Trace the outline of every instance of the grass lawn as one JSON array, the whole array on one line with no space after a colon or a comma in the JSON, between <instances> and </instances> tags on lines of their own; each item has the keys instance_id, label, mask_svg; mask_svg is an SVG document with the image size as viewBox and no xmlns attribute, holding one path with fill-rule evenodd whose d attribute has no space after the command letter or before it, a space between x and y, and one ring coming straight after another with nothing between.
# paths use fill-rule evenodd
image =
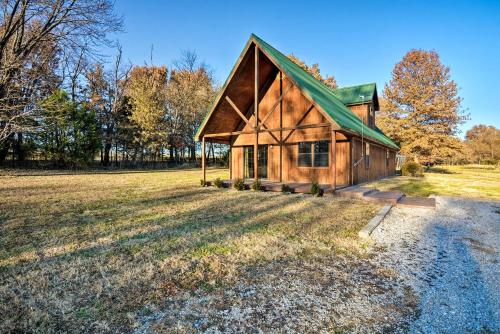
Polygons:
<instances>
[{"instance_id":1,"label":"grass lawn","mask_svg":"<svg viewBox=\"0 0 500 334\"><path fill-rule=\"evenodd\" d=\"M76 332L129 331L138 325L138 318L150 314L152 309L169 295L201 288L210 291L237 281L239 273L245 266L285 259L306 258L312 254L351 254L362 256L365 245L358 241L357 232L379 209L379 205L328 196L319 199L306 195L251 192L199 187L200 170L189 170L81 173L77 172L37 172L0 170L0 331ZM208 178L227 177L226 170L208 170ZM451 177L455 175L427 174L423 181L437 177Z\"/></svg>"},{"instance_id":2,"label":"grass lawn","mask_svg":"<svg viewBox=\"0 0 500 334\"><path fill-rule=\"evenodd\" d=\"M374 182L367 184L382 190L399 190L410 196L428 196L432 194L473 198L480 198L500 200L500 168L493 166L465 165L467 166L443 166L431 168L424 173L424 177L415 178L413 177L395 177Z\"/></svg>"}]
</instances>

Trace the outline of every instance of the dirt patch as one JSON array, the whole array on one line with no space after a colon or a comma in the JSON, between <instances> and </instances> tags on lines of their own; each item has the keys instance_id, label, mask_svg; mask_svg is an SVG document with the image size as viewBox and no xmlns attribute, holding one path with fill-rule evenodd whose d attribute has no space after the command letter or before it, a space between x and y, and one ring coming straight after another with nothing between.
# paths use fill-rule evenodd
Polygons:
<instances>
[{"instance_id":1,"label":"dirt patch","mask_svg":"<svg viewBox=\"0 0 500 334\"><path fill-rule=\"evenodd\" d=\"M178 333L206 332L211 333L223 332L228 333L253 332L286 332L311 333L320 331L331 332L370 333L403 331L415 317L418 298L409 287L404 285L390 269L380 268L368 258L363 259L346 256L323 256L304 259L278 261L265 265L252 266L245 269L236 284L209 291L200 288L191 294L185 293L168 299L162 309L142 319L140 328L135 333L155 333L169 330Z\"/></svg>"}]
</instances>

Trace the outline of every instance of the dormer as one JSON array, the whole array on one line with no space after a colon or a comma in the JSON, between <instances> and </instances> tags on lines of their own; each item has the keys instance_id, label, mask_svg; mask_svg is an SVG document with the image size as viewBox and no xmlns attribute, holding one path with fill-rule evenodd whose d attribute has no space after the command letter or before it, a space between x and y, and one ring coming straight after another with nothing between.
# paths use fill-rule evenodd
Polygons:
<instances>
[{"instance_id":1,"label":"dormer","mask_svg":"<svg viewBox=\"0 0 500 334\"><path fill-rule=\"evenodd\" d=\"M376 128L375 116L375 112L379 110L379 105L377 92L375 83L371 83L367 84L338 88L333 90L334 94L357 116L367 125L372 128Z\"/></svg>"}]
</instances>

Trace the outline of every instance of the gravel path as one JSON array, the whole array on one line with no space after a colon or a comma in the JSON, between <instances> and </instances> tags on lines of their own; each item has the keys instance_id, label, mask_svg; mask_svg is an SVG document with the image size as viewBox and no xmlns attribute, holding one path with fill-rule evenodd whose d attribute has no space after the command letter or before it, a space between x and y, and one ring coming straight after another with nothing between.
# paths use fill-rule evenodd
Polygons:
<instances>
[{"instance_id":1,"label":"gravel path","mask_svg":"<svg viewBox=\"0 0 500 334\"><path fill-rule=\"evenodd\" d=\"M311 258L283 260L243 269L236 284L209 291L201 289L191 292L183 292L168 299L160 309L154 308L148 316L140 317L136 333L242 333L488 333L500 333L500 277L498 257L500 246L500 203L437 197L437 210L394 207L374 233L370 256L363 258L340 254L318 255Z\"/></svg>"},{"instance_id":2,"label":"gravel path","mask_svg":"<svg viewBox=\"0 0 500 334\"><path fill-rule=\"evenodd\" d=\"M500 203L455 198L437 197L437 210L395 207L372 235L377 245L386 250L379 253L378 260L396 271L401 278L411 286L420 298L419 309L420 316L409 327L409 333L500 333L500 267L499 263L500 239Z\"/></svg>"}]
</instances>

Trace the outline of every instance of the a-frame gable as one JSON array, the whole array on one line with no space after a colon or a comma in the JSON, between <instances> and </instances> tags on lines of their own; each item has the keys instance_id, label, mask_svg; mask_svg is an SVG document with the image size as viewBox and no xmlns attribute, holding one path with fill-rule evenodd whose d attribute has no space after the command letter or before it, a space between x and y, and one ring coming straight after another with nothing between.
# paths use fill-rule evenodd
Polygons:
<instances>
[{"instance_id":1,"label":"a-frame gable","mask_svg":"<svg viewBox=\"0 0 500 334\"><path fill-rule=\"evenodd\" d=\"M263 97L273 79L279 72L286 73L280 64L272 59L263 48L259 47L260 40L256 39L256 35L252 35L244 48L230 74L198 130L195 136L195 140L199 141L202 134L221 133L225 133L249 128L248 123L252 124L253 120L252 121L253 95L249 94L254 92L251 82L254 75L254 70L247 70L255 65L252 56L255 47L259 48L259 80L260 84L259 95L259 100ZM294 85L315 108L315 110L320 112L323 116L335 129L339 129L331 117L321 109L321 107L296 84L293 78L286 76L290 83ZM212 138L213 141L224 142L229 143L229 138L225 137ZM219 128L215 123L221 124ZM283 97L288 92L284 91ZM264 120L259 117L259 121Z\"/></svg>"}]
</instances>

